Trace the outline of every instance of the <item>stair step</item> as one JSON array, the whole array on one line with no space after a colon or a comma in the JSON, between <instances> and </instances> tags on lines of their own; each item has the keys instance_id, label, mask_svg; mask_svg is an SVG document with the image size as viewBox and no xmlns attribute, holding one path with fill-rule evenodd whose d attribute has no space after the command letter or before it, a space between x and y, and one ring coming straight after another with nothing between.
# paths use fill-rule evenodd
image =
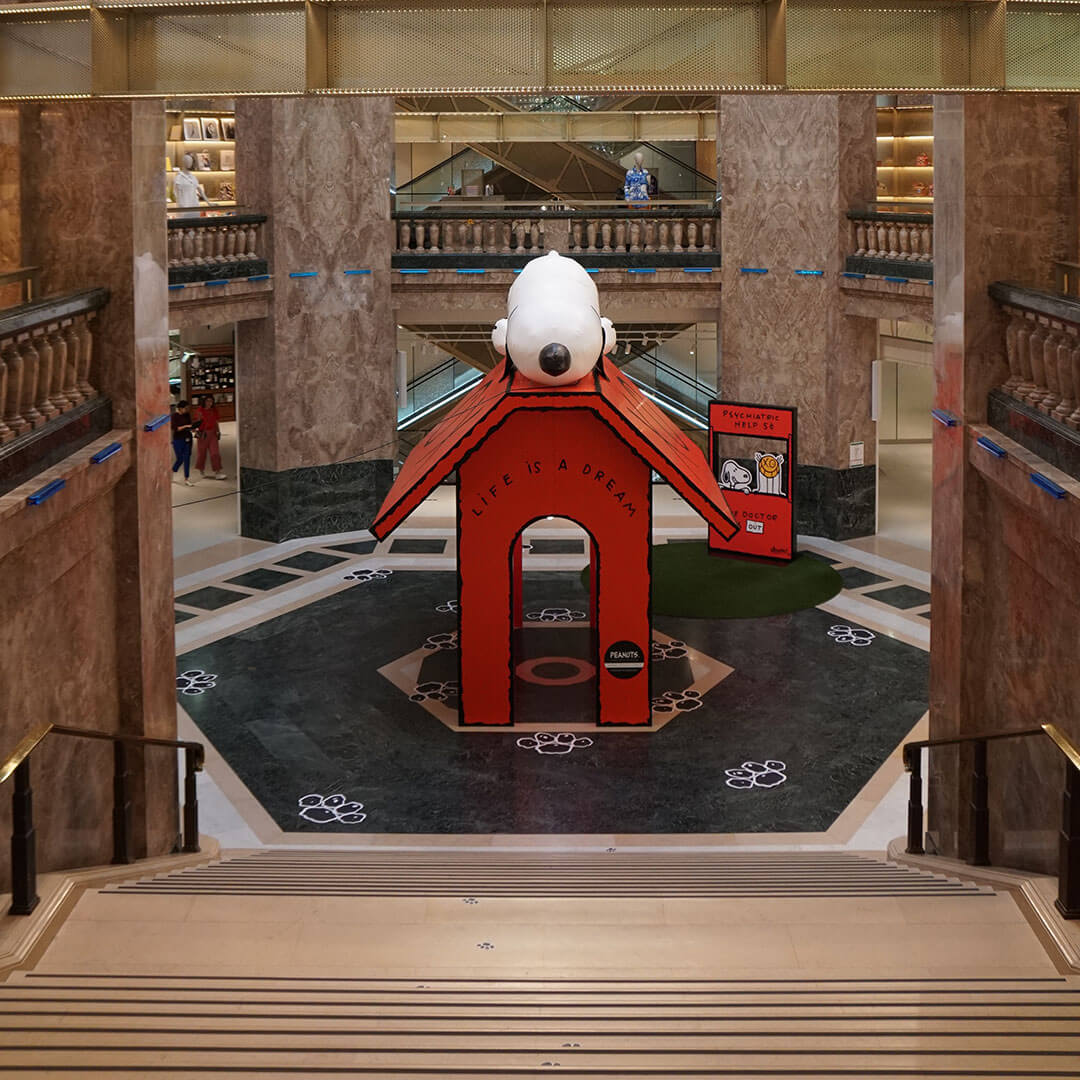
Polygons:
<instances>
[{"instance_id":1,"label":"stair step","mask_svg":"<svg viewBox=\"0 0 1080 1080\"><path fill-rule=\"evenodd\" d=\"M224 858L209 864L108 886L101 891L114 895L129 893L270 896L414 896L557 897L646 896L711 898L759 896L793 897L994 895L990 888L848 853L741 853L693 856L558 854L447 858L443 856L383 855L360 852L285 852L273 850Z\"/></svg>"}]
</instances>

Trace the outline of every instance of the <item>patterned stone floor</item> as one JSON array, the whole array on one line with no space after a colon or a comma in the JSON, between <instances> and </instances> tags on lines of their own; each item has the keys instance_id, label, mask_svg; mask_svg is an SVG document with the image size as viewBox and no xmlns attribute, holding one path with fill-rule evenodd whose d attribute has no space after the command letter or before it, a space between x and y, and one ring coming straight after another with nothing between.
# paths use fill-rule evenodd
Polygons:
<instances>
[{"instance_id":1,"label":"patterned stone floor","mask_svg":"<svg viewBox=\"0 0 1080 1080\"><path fill-rule=\"evenodd\" d=\"M509 732L463 733L455 728L454 558L451 537L444 529L404 529L381 545L362 533L269 546L177 581L178 699L235 777L282 831L388 834L819 833L831 828L889 759L926 710L929 601L927 573L842 544L806 538L800 546L834 565L845 581L845 591L821 608L766 620L656 620L653 648L654 731L598 732L571 708L569 691L531 702L533 723ZM538 607L579 611L584 600L577 573L585 561L584 542L560 529L530 531L525 570ZM580 721L545 724L545 710L553 717Z\"/></svg>"}]
</instances>

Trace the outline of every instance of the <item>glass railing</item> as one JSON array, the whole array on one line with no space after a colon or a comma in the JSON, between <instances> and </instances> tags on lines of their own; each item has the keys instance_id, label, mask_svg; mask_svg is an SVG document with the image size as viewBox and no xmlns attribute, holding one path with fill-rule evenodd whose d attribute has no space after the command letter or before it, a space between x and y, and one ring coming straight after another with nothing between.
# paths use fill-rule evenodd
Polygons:
<instances>
[{"instance_id":1,"label":"glass railing","mask_svg":"<svg viewBox=\"0 0 1080 1080\"><path fill-rule=\"evenodd\" d=\"M716 388L700 381L644 350L634 350L630 358L620 365L622 371L644 390L651 391L650 396L659 404L674 413L676 409L687 413L692 420L707 426L709 403L716 397Z\"/></svg>"},{"instance_id":2,"label":"glass railing","mask_svg":"<svg viewBox=\"0 0 1080 1080\"><path fill-rule=\"evenodd\" d=\"M483 377L483 372L461 360L452 357L409 382L404 399L398 402L398 426L412 426L425 416L429 416L446 404L451 403L469 387Z\"/></svg>"}]
</instances>

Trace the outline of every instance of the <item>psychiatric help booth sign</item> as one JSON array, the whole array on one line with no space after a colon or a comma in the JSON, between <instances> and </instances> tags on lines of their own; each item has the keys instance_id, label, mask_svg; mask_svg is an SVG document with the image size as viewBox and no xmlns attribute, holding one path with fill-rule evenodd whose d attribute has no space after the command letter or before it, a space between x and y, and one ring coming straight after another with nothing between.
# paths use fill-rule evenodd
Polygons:
<instances>
[{"instance_id":1,"label":"psychiatric help booth sign","mask_svg":"<svg viewBox=\"0 0 1080 1080\"><path fill-rule=\"evenodd\" d=\"M712 528L709 534L709 550L789 562L795 555L795 524L796 408L731 402L713 401L709 410L709 459L711 467L740 528L730 541L726 541Z\"/></svg>"}]
</instances>

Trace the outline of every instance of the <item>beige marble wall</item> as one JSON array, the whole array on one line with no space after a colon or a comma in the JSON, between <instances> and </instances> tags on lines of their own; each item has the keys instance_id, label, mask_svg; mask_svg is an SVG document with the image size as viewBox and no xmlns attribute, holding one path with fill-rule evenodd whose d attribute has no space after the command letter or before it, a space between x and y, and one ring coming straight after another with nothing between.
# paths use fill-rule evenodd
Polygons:
<instances>
[{"instance_id":1,"label":"beige marble wall","mask_svg":"<svg viewBox=\"0 0 1080 1080\"><path fill-rule=\"evenodd\" d=\"M38 699L19 717L7 712L0 727L5 745L37 715L60 722L166 737L175 733L175 667L172 606L171 459L168 430L142 433L141 423L168 410L166 241L161 141L164 122L162 102L95 101L21 105L21 207L23 260L42 266L43 292L62 292L94 285L111 290L95 336L96 386L112 400L114 427L136 430L129 468L117 481L109 503L111 529L95 528L101 546L83 583L96 634L114 641L113 665L100 672L85 665L58 665L52 677L77 683L97 678L116 691L112 700L95 700L94 707L71 712L50 710ZM136 847L154 854L169 850L176 837L175 769L168 756L154 755L137 779ZM72 598L57 585L55 602L48 598L43 613L29 604L15 612L15 625L35 629L15 637L26 645L3 657L4 668L36 663L38 650L66 656L73 642ZM61 785L75 799L84 780L76 763ZM84 829L110 829L110 821L86 814ZM55 586L43 578L38 587L46 599ZM6 574L14 553L0 562L0 577ZM61 529L54 542L61 547L67 534ZM97 572L108 565L108 579Z\"/></svg>"},{"instance_id":2,"label":"beige marble wall","mask_svg":"<svg viewBox=\"0 0 1080 1080\"><path fill-rule=\"evenodd\" d=\"M729 399L798 406L800 463L842 469L849 467L849 443L863 441L868 465L873 461L874 426L870 418L870 380L876 345L876 326L873 320L841 315L837 277L843 266L848 234L846 211L874 201L875 103L870 95L765 95L722 95L719 109L720 181L723 194L722 257L722 394ZM823 278L797 276L795 269L824 269ZM741 267L768 267L766 275L740 273Z\"/></svg>"},{"instance_id":3,"label":"beige marble wall","mask_svg":"<svg viewBox=\"0 0 1080 1080\"><path fill-rule=\"evenodd\" d=\"M1080 552L1049 525L1025 521L1025 511L977 472L970 462L965 428L934 426L933 623L931 654L931 737L1035 725L1053 717L1057 709L1074 738L1080 735L1073 704L1080 690L1080 669L1058 643L1080 639L1080 614L1070 598L1078 596ZM988 391L1005 379L1004 324L986 289L994 280L1012 280L1046 289L1052 282L1052 258L1076 258L1076 100L1064 96L1009 94L935 96L935 403L968 424L985 421ZM1045 864L1058 776L1028 784L1025 798L1016 797L1020 777L1032 781L1033 748L1009 742L994 752L992 786L998 842L1032 831L1042 834L1027 845L1030 862ZM956 752L936 752L930 809L930 831L944 853L966 853L959 827L966 814L967 767ZM1073 567L1067 587L1046 570L1052 565ZM1023 859L1013 841L1010 858Z\"/></svg>"},{"instance_id":4,"label":"beige marble wall","mask_svg":"<svg viewBox=\"0 0 1080 1080\"><path fill-rule=\"evenodd\" d=\"M392 248L389 185L393 147L393 99L372 97L329 99L249 99L238 101L237 183L247 205L269 215L265 247L275 276L272 317L238 324L237 353L241 461L245 467L276 472L364 457L392 458L397 426L393 371L396 332L390 296L390 255ZM318 277L289 279L288 272L314 270ZM371 269L371 275L346 277L345 269Z\"/></svg>"}]
</instances>

